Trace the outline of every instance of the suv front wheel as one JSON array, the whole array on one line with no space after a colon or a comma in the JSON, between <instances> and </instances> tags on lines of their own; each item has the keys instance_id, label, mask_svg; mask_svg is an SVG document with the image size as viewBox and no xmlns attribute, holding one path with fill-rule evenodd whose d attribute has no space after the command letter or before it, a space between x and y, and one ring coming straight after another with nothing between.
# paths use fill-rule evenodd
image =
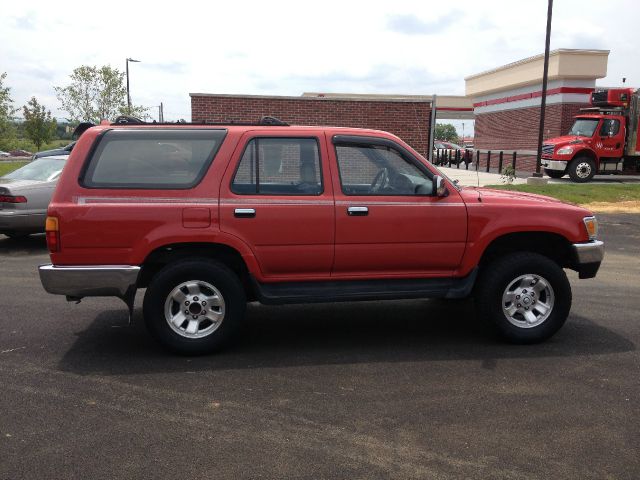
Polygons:
<instances>
[{"instance_id":1,"label":"suv front wheel","mask_svg":"<svg viewBox=\"0 0 640 480\"><path fill-rule=\"evenodd\" d=\"M244 290L236 274L224 264L208 259L189 259L170 264L162 269L152 280L145 295L143 307L145 322L150 333L163 345L174 352L187 355L194 355L210 353L223 347L238 330L242 321L246 305L246 298Z\"/></svg>"},{"instance_id":2,"label":"suv front wheel","mask_svg":"<svg viewBox=\"0 0 640 480\"><path fill-rule=\"evenodd\" d=\"M495 326L501 336L512 343L536 343L547 339L557 332L566 321L571 307L571 288L563 268L547 257L531 252L509 254L495 260L485 266L476 286L476 303L479 315Z\"/></svg>"}]
</instances>

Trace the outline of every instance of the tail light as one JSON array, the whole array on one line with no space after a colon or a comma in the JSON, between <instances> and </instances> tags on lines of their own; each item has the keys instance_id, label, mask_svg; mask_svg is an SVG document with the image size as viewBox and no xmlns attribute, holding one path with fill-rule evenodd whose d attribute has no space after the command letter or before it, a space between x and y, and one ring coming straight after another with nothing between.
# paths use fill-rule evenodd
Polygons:
<instances>
[{"instance_id":1,"label":"tail light","mask_svg":"<svg viewBox=\"0 0 640 480\"><path fill-rule=\"evenodd\" d=\"M16 196L4 194L0 195L0 203L27 203L27 201L26 197L22 196Z\"/></svg>"},{"instance_id":2,"label":"tail light","mask_svg":"<svg viewBox=\"0 0 640 480\"><path fill-rule=\"evenodd\" d=\"M60 239L58 217L47 217L45 224L45 230L47 245L50 253L57 253L60 249Z\"/></svg>"}]
</instances>

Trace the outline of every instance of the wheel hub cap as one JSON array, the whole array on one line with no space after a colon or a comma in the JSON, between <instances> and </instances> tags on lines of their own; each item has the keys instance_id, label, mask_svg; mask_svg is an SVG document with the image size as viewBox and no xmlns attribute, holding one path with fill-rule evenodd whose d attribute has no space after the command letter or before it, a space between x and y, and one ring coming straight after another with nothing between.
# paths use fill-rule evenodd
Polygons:
<instances>
[{"instance_id":1,"label":"wheel hub cap","mask_svg":"<svg viewBox=\"0 0 640 480\"><path fill-rule=\"evenodd\" d=\"M532 274L519 276L510 283L504 291L502 297L502 307L504 315L510 323L520 328L532 328L538 326L548 319L553 309L555 299L553 290L550 283L544 278L538 275Z\"/></svg>"},{"instance_id":2,"label":"wheel hub cap","mask_svg":"<svg viewBox=\"0 0 640 480\"><path fill-rule=\"evenodd\" d=\"M187 338L201 338L211 334L220 327L225 315L225 301L220 291L212 285L206 282L198 280L191 280L180 284L173 289L166 298L164 309L165 318L171 329L180 335Z\"/></svg>"}]
</instances>

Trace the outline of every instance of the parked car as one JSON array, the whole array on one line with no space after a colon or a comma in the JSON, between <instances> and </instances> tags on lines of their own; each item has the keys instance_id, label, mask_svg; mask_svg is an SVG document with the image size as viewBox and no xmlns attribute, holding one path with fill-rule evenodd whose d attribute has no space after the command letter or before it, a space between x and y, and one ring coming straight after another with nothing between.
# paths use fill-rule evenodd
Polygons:
<instances>
[{"instance_id":1,"label":"parked car","mask_svg":"<svg viewBox=\"0 0 640 480\"><path fill-rule=\"evenodd\" d=\"M5 158L10 156L11 155L7 152L3 151L0 150L0 157Z\"/></svg>"},{"instance_id":2,"label":"parked car","mask_svg":"<svg viewBox=\"0 0 640 480\"><path fill-rule=\"evenodd\" d=\"M32 155L31 153L25 150L19 149L15 150L13 150L9 152L10 154L10 156L17 157L28 157Z\"/></svg>"},{"instance_id":3,"label":"parked car","mask_svg":"<svg viewBox=\"0 0 640 480\"><path fill-rule=\"evenodd\" d=\"M75 141L65 146L60 148L42 151L36 153L32 155L32 160L35 160L39 158L46 157L62 155L68 156L71 153L76 143Z\"/></svg>"},{"instance_id":4,"label":"parked car","mask_svg":"<svg viewBox=\"0 0 640 480\"><path fill-rule=\"evenodd\" d=\"M54 156L36 160L27 164L0 178L0 233L10 237L16 237L45 232L45 225L46 211L58 179L65 164L68 156Z\"/></svg>"},{"instance_id":5,"label":"parked car","mask_svg":"<svg viewBox=\"0 0 640 480\"><path fill-rule=\"evenodd\" d=\"M44 290L76 301L88 296L115 296L124 300L131 314L137 289L146 289L142 312L149 331L166 347L182 354L201 354L219 349L240 330L247 300L271 304L412 298L464 298L474 293L478 317L492 323L503 337L515 343L535 343L549 338L564 325L571 307L571 286L563 269L575 269L581 278L595 277L604 255L604 244L597 239L597 220L588 210L540 195L458 186L395 135L375 130L348 128L290 126L271 120L249 125L104 124L86 131L80 138L61 177L48 210L46 235L52 263L38 267Z\"/></svg>"}]
</instances>

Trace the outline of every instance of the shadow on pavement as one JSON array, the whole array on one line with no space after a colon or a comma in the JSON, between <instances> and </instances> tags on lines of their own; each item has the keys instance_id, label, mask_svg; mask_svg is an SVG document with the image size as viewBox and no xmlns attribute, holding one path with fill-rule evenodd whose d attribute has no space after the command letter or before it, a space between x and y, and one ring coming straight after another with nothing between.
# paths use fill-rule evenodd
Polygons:
<instances>
[{"instance_id":1,"label":"shadow on pavement","mask_svg":"<svg viewBox=\"0 0 640 480\"><path fill-rule=\"evenodd\" d=\"M10 238L0 234L0 254L23 254L27 255L32 254L41 254L47 252L46 238L44 234L31 235L23 237Z\"/></svg>"},{"instance_id":2,"label":"shadow on pavement","mask_svg":"<svg viewBox=\"0 0 640 480\"><path fill-rule=\"evenodd\" d=\"M141 309L136 310L133 327L126 326L125 311L115 310L101 313L87 329L77 333L78 339L61 360L59 366L62 370L82 374L126 374L286 367L312 365L460 360L480 360L485 368L493 369L497 359L587 356L623 352L635 350L635 345L624 337L585 318L573 316L555 337L543 344L527 346L519 346L502 343L480 322L476 320L471 301L461 302L416 300L410 301L377 302L271 307L254 304L248 305L246 330L235 344L220 353L201 357L181 357L166 352L151 339L144 328Z\"/></svg>"}]
</instances>

